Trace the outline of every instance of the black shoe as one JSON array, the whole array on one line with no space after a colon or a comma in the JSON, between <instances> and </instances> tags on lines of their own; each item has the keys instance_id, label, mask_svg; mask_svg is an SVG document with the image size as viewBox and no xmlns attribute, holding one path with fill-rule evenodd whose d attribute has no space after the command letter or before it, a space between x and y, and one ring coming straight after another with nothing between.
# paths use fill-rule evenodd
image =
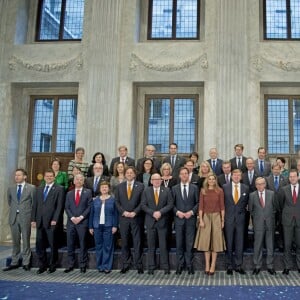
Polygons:
<instances>
[{"instance_id":1,"label":"black shoe","mask_svg":"<svg viewBox=\"0 0 300 300\"><path fill-rule=\"evenodd\" d=\"M29 263L28 265L23 265L23 269L26 271L30 271L31 267Z\"/></svg>"},{"instance_id":2,"label":"black shoe","mask_svg":"<svg viewBox=\"0 0 300 300\"><path fill-rule=\"evenodd\" d=\"M260 272L260 268L256 268L254 269L252 274L254 275L258 275Z\"/></svg>"},{"instance_id":3,"label":"black shoe","mask_svg":"<svg viewBox=\"0 0 300 300\"><path fill-rule=\"evenodd\" d=\"M194 274L194 270L193 267L188 267L188 273L189 275L193 275Z\"/></svg>"},{"instance_id":4,"label":"black shoe","mask_svg":"<svg viewBox=\"0 0 300 300\"><path fill-rule=\"evenodd\" d=\"M47 269L46 267L42 267L38 269L36 273L36 274L40 274L44 273Z\"/></svg>"},{"instance_id":5,"label":"black shoe","mask_svg":"<svg viewBox=\"0 0 300 300\"><path fill-rule=\"evenodd\" d=\"M267 268L268 273L272 275L276 275L276 271L272 268L268 269Z\"/></svg>"},{"instance_id":6,"label":"black shoe","mask_svg":"<svg viewBox=\"0 0 300 300\"><path fill-rule=\"evenodd\" d=\"M49 268L47 272L49 274L54 273L56 271L56 267L52 266L50 267Z\"/></svg>"},{"instance_id":7,"label":"black shoe","mask_svg":"<svg viewBox=\"0 0 300 300\"><path fill-rule=\"evenodd\" d=\"M137 273L139 274L143 274L144 273L143 268L142 269L141 267L137 269Z\"/></svg>"},{"instance_id":8,"label":"black shoe","mask_svg":"<svg viewBox=\"0 0 300 300\"><path fill-rule=\"evenodd\" d=\"M8 266L1 270L5 271L8 271L19 268L19 265L10 265Z\"/></svg>"},{"instance_id":9,"label":"black shoe","mask_svg":"<svg viewBox=\"0 0 300 300\"><path fill-rule=\"evenodd\" d=\"M121 274L124 274L129 271L129 267L123 267L120 271Z\"/></svg>"},{"instance_id":10,"label":"black shoe","mask_svg":"<svg viewBox=\"0 0 300 300\"><path fill-rule=\"evenodd\" d=\"M177 267L177 269L175 273L177 275L181 275L182 273L182 267Z\"/></svg>"},{"instance_id":11,"label":"black shoe","mask_svg":"<svg viewBox=\"0 0 300 300\"><path fill-rule=\"evenodd\" d=\"M233 270L231 269L227 269L227 273L226 271L227 275L233 275Z\"/></svg>"},{"instance_id":12,"label":"black shoe","mask_svg":"<svg viewBox=\"0 0 300 300\"><path fill-rule=\"evenodd\" d=\"M298 269L298 273L300 273L300 269Z\"/></svg>"},{"instance_id":13,"label":"black shoe","mask_svg":"<svg viewBox=\"0 0 300 300\"><path fill-rule=\"evenodd\" d=\"M110 270L104 270L105 275L106 274L108 274L112 271Z\"/></svg>"},{"instance_id":14,"label":"black shoe","mask_svg":"<svg viewBox=\"0 0 300 300\"><path fill-rule=\"evenodd\" d=\"M282 273L282 274L287 275L289 275L289 271L291 270L287 269L284 269Z\"/></svg>"},{"instance_id":15,"label":"black shoe","mask_svg":"<svg viewBox=\"0 0 300 300\"><path fill-rule=\"evenodd\" d=\"M170 270L165 270L164 273L165 275L169 275L170 274Z\"/></svg>"},{"instance_id":16,"label":"black shoe","mask_svg":"<svg viewBox=\"0 0 300 300\"><path fill-rule=\"evenodd\" d=\"M236 268L235 271L240 274L243 275L247 274L246 273L242 268Z\"/></svg>"},{"instance_id":17,"label":"black shoe","mask_svg":"<svg viewBox=\"0 0 300 300\"><path fill-rule=\"evenodd\" d=\"M68 273L74 270L74 268L73 267L69 267L65 269L64 272L64 273Z\"/></svg>"},{"instance_id":18,"label":"black shoe","mask_svg":"<svg viewBox=\"0 0 300 300\"><path fill-rule=\"evenodd\" d=\"M81 267L80 269L80 273L86 273L86 267Z\"/></svg>"},{"instance_id":19,"label":"black shoe","mask_svg":"<svg viewBox=\"0 0 300 300\"><path fill-rule=\"evenodd\" d=\"M148 270L148 274L150 275L154 275L154 271L152 270Z\"/></svg>"}]
</instances>

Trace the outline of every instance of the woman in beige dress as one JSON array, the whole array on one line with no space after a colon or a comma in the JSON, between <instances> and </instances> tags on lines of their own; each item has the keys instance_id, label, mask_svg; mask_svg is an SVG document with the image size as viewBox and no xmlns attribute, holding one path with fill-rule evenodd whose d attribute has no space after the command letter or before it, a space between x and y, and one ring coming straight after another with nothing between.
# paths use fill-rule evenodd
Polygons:
<instances>
[{"instance_id":1,"label":"woman in beige dress","mask_svg":"<svg viewBox=\"0 0 300 300\"><path fill-rule=\"evenodd\" d=\"M204 251L205 255L205 274L210 275L214 275L216 264L217 252L222 252L225 250L224 239L222 230L224 226L224 217L225 213L224 208L224 194L222 189L218 186L216 174L209 173L204 182L203 187L200 192L199 207L199 225L195 244L195 248L200 251Z\"/></svg>"}]
</instances>

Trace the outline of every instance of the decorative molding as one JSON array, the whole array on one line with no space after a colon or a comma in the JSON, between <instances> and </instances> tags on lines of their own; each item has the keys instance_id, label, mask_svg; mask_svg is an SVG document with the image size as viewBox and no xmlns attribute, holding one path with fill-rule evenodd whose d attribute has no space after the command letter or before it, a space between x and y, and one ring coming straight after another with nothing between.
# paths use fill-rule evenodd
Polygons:
<instances>
[{"instance_id":1,"label":"decorative molding","mask_svg":"<svg viewBox=\"0 0 300 300\"><path fill-rule=\"evenodd\" d=\"M198 62L200 61L200 67L207 70L208 66L207 54L205 53L199 56L192 58L184 60L185 61L171 63L163 64L156 63L150 62L145 59L142 58L135 53L132 53L131 55L130 70L134 72L135 71L136 71L139 65L141 65L146 68L148 69L157 71L162 72L172 72L179 71L185 69L187 69L194 65Z\"/></svg>"},{"instance_id":2,"label":"decorative molding","mask_svg":"<svg viewBox=\"0 0 300 300\"><path fill-rule=\"evenodd\" d=\"M9 69L14 71L15 70L19 67L29 70L46 73L63 71L72 66L76 66L74 67L78 70L81 70L83 67L83 61L82 54L80 54L76 57L65 61L57 62L40 63L27 61L20 57L16 56L12 56L10 59L8 63L9 65Z\"/></svg>"},{"instance_id":3,"label":"decorative molding","mask_svg":"<svg viewBox=\"0 0 300 300\"><path fill-rule=\"evenodd\" d=\"M273 59L268 57L257 55L252 58L252 63L255 69L259 72L263 71L264 64L267 64L287 72L295 72L300 71L300 61L284 61L280 59Z\"/></svg>"}]
</instances>

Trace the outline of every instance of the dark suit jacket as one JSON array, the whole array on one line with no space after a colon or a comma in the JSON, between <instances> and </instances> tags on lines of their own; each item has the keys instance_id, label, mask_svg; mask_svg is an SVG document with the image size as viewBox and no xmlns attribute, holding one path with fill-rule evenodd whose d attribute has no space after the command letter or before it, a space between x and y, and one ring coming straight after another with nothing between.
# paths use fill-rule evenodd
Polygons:
<instances>
[{"instance_id":1,"label":"dark suit jacket","mask_svg":"<svg viewBox=\"0 0 300 300\"><path fill-rule=\"evenodd\" d=\"M91 208L92 198L92 194L90 190L85 188L83 188L81 193L79 205L77 207L75 204L75 190L73 190L67 193L66 199L65 210L68 218L67 225L74 225L74 224L71 220L72 217L76 217L83 216L84 218L78 225L82 224L83 225L88 226L88 222L90 210Z\"/></svg>"},{"instance_id":2,"label":"dark suit jacket","mask_svg":"<svg viewBox=\"0 0 300 300\"><path fill-rule=\"evenodd\" d=\"M249 194L249 190L248 186L242 183L240 185L240 196L239 201L235 205L234 200L232 194L232 183L228 183L228 184L223 185L224 194L225 210L225 223L230 224L239 224L244 227L245 221L246 208L248 204Z\"/></svg>"},{"instance_id":3,"label":"dark suit jacket","mask_svg":"<svg viewBox=\"0 0 300 300\"><path fill-rule=\"evenodd\" d=\"M299 228L300 224L300 190L297 191L298 195L296 204L293 203L291 188L291 184L288 184L280 189L278 194L279 204L280 209L282 212L282 225L285 226L291 226L294 218L296 221L296 223Z\"/></svg>"},{"instance_id":4,"label":"dark suit jacket","mask_svg":"<svg viewBox=\"0 0 300 300\"><path fill-rule=\"evenodd\" d=\"M256 190L255 180L260 176L254 171L253 174L252 182L250 183L248 172L248 169L246 172L242 174L242 180L241 182L245 184L249 187L249 193L251 193Z\"/></svg>"},{"instance_id":5,"label":"dark suit jacket","mask_svg":"<svg viewBox=\"0 0 300 300\"><path fill-rule=\"evenodd\" d=\"M275 227L275 220L276 206L275 195L273 191L265 189L265 207L263 208L260 203L259 194L258 190L251 193L250 193L249 197L249 201L248 205L250 213L252 217L254 230L264 230L266 225L268 229L271 229Z\"/></svg>"},{"instance_id":6,"label":"dark suit jacket","mask_svg":"<svg viewBox=\"0 0 300 300\"><path fill-rule=\"evenodd\" d=\"M173 187L172 188L172 193L174 201L174 208L173 208L175 224L179 224L180 225L184 224L185 220L189 222L194 222L196 223L198 208L199 200L199 190L197 186L192 184L189 184L188 198L185 202L182 196L181 188L180 184L178 184ZM176 216L176 214L178 210L183 212L187 212L191 210L193 211L194 215L189 219L180 219L180 218Z\"/></svg>"},{"instance_id":7,"label":"dark suit jacket","mask_svg":"<svg viewBox=\"0 0 300 300\"><path fill-rule=\"evenodd\" d=\"M225 184L227 183L226 180L225 176L226 176L224 173L220 175L217 177L217 178L219 186L221 187ZM230 176L229 179L231 183L231 174L230 172Z\"/></svg>"},{"instance_id":8,"label":"dark suit jacket","mask_svg":"<svg viewBox=\"0 0 300 300\"><path fill-rule=\"evenodd\" d=\"M138 173L142 173L143 171L143 167L144 161L147 159L144 157L139 159L138 160L136 166L136 168L138 172ZM156 172L160 173L161 163L160 159L159 159L155 157L152 158L152 159L154 167Z\"/></svg>"},{"instance_id":9,"label":"dark suit jacket","mask_svg":"<svg viewBox=\"0 0 300 300\"><path fill-rule=\"evenodd\" d=\"M223 173L222 166L222 164L223 160L217 158L216 164L215 167L215 172L214 170L215 175L219 176L220 175ZM213 169L212 164L212 159L208 159L207 161L208 161L212 169Z\"/></svg>"},{"instance_id":10,"label":"dark suit jacket","mask_svg":"<svg viewBox=\"0 0 300 300\"><path fill-rule=\"evenodd\" d=\"M117 227L118 225L118 212L115 204L115 200L113 196L112 196L106 200L105 201L105 211L104 209L105 217L105 224L103 224L107 227L111 226L112 227ZM89 228L91 229L95 228L99 228L100 213L101 213L102 206L102 202L99 196L97 196L92 202L91 206L91 210L89 218Z\"/></svg>"},{"instance_id":11,"label":"dark suit jacket","mask_svg":"<svg viewBox=\"0 0 300 300\"><path fill-rule=\"evenodd\" d=\"M144 189L144 185L142 183L135 181L134 182L132 190L131 198L129 199L128 200L127 193L127 181L120 183L117 187L115 193L116 205L119 213L120 219L125 211L131 212L135 212L138 215L141 211L141 199L142 193Z\"/></svg>"},{"instance_id":12,"label":"dark suit jacket","mask_svg":"<svg viewBox=\"0 0 300 300\"><path fill-rule=\"evenodd\" d=\"M100 195L100 183L104 181L110 182L110 178L106 176L102 175L99 180L98 182L96 191L94 193L94 182L95 176L86 178L84 183L84 187L90 190L91 190L93 198L94 197Z\"/></svg>"},{"instance_id":13,"label":"dark suit jacket","mask_svg":"<svg viewBox=\"0 0 300 300\"><path fill-rule=\"evenodd\" d=\"M185 158L178 155L176 155L176 158L174 167L172 167L172 176L178 178L179 174L179 169L185 165L186 160ZM171 166L171 156L168 156L163 159L163 163L169 163Z\"/></svg>"},{"instance_id":14,"label":"dark suit jacket","mask_svg":"<svg viewBox=\"0 0 300 300\"><path fill-rule=\"evenodd\" d=\"M109 170L110 174L113 175L114 169L115 162L116 163L120 162L120 157L116 157L112 159ZM125 163L127 166L131 166L135 167L135 160L133 158L127 157L126 158Z\"/></svg>"},{"instance_id":15,"label":"dark suit jacket","mask_svg":"<svg viewBox=\"0 0 300 300\"><path fill-rule=\"evenodd\" d=\"M145 224L148 228L152 228L156 224L162 228L167 226L168 222L168 216L169 216L168 212L172 210L174 201L171 193L170 189L162 186L160 188L158 205L155 204L154 191L154 187L148 187L144 189L142 196L141 206L142 210L146 213L145 220ZM153 213L156 211L160 211L162 217L157 221L153 217Z\"/></svg>"},{"instance_id":16,"label":"dark suit jacket","mask_svg":"<svg viewBox=\"0 0 300 300\"><path fill-rule=\"evenodd\" d=\"M247 158L243 156L242 157L241 165L241 170L243 173L247 171L246 164L246 160ZM236 161L236 157L232 157L234 158L230 159L231 167L232 172L234 169L238 169Z\"/></svg>"},{"instance_id":17,"label":"dark suit jacket","mask_svg":"<svg viewBox=\"0 0 300 300\"><path fill-rule=\"evenodd\" d=\"M64 197L65 193L63 187L59 185L54 183L49 191L45 202L44 199L44 187L42 186L38 187L36 193L36 197L34 200L32 212L31 217L32 222L36 222L36 228L51 228L50 222L54 221L58 222L63 211L64 203Z\"/></svg>"},{"instance_id":18,"label":"dark suit jacket","mask_svg":"<svg viewBox=\"0 0 300 300\"><path fill-rule=\"evenodd\" d=\"M266 187L266 188L271 190L275 192L278 192L280 188L289 184L289 182L287 178L281 175L279 175L279 186L278 191L275 190L274 181L274 175L272 174L265 178L267 186Z\"/></svg>"},{"instance_id":19,"label":"dark suit jacket","mask_svg":"<svg viewBox=\"0 0 300 300\"><path fill-rule=\"evenodd\" d=\"M269 176L271 172L271 164L270 162L265 160L264 163L264 171L262 175L260 173L260 168L259 164L260 160L256 159L255 162L255 168L254 166L255 171L259 176L263 176L264 177Z\"/></svg>"}]
</instances>

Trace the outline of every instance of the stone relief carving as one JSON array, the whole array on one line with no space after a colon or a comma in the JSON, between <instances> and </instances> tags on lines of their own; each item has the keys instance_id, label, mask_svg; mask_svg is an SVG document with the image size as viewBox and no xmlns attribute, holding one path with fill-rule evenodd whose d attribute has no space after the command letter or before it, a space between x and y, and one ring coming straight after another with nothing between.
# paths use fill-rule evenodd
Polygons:
<instances>
[{"instance_id":1,"label":"stone relief carving","mask_svg":"<svg viewBox=\"0 0 300 300\"><path fill-rule=\"evenodd\" d=\"M259 72L261 72L264 66L264 64L267 64L282 70L289 72L295 72L300 71L300 61L284 61L280 59L273 59L268 57L257 55L252 58L252 63L255 69Z\"/></svg>"},{"instance_id":2,"label":"stone relief carving","mask_svg":"<svg viewBox=\"0 0 300 300\"><path fill-rule=\"evenodd\" d=\"M39 63L35 62L27 61L20 57L16 56L12 56L8 62L10 70L16 70L19 66L28 70L32 70L38 72L43 72L45 73L62 71L74 65L77 70L81 70L83 66L83 61L82 54L80 54L76 57L65 61L57 62Z\"/></svg>"},{"instance_id":3,"label":"stone relief carving","mask_svg":"<svg viewBox=\"0 0 300 300\"><path fill-rule=\"evenodd\" d=\"M173 62L164 64L163 63L159 63L151 62L143 58L142 58L135 53L131 53L130 69L132 72L136 71L139 65L141 65L145 68L161 72L173 72L189 68L194 65L198 62L200 61L200 67L207 70L208 66L207 54L205 53L196 57L191 58L180 61Z\"/></svg>"}]
</instances>

